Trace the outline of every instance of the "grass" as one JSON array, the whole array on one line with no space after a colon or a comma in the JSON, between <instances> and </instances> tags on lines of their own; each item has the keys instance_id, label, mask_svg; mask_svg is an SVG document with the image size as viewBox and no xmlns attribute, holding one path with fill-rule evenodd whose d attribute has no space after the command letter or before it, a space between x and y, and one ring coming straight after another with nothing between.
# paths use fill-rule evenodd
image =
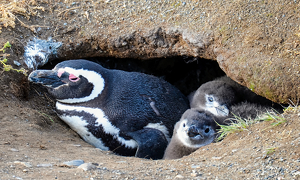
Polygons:
<instances>
[{"instance_id":1,"label":"grass","mask_svg":"<svg viewBox=\"0 0 300 180\"><path fill-rule=\"evenodd\" d=\"M275 147L270 147L272 148L267 148L266 151L267 151L266 154L268 155L272 153L274 153L277 148Z\"/></svg>"},{"instance_id":2,"label":"grass","mask_svg":"<svg viewBox=\"0 0 300 180\"><path fill-rule=\"evenodd\" d=\"M254 119L245 119L234 115L234 118L227 119L232 122L228 124L230 125L222 125L218 124L220 127L218 134L217 141L219 141L226 137L228 135L233 133L240 132L246 130L248 130L248 127L253 124L262 121L275 121L272 123L270 128L281 125L282 124L286 122L286 119L278 114L274 112L267 112L263 114Z\"/></svg>"},{"instance_id":3,"label":"grass","mask_svg":"<svg viewBox=\"0 0 300 180\"><path fill-rule=\"evenodd\" d=\"M3 67L3 71L16 71L16 72L24 74L26 77L27 75L27 70L26 70L23 68L19 69L15 69L10 65L7 64L7 60L8 61L6 57L10 55L9 54L3 54L2 56L5 58L1 59L0 60L0 65L1 63ZM0 49L0 53L2 51L4 53L5 53L6 49L10 48L11 46L12 45L8 42L6 42L3 47L3 48Z\"/></svg>"},{"instance_id":4,"label":"grass","mask_svg":"<svg viewBox=\"0 0 300 180\"><path fill-rule=\"evenodd\" d=\"M10 27L15 28L16 23L15 23L17 19L21 24L21 25L35 31L34 26L29 26L22 22L16 15L21 15L27 18L28 19L30 19L30 16L33 16L37 14L37 9L44 11L44 8L42 7L37 6L37 4L36 0L1 0L0 9L0 34L3 27Z\"/></svg>"},{"instance_id":5,"label":"grass","mask_svg":"<svg viewBox=\"0 0 300 180\"><path fill-rule=\"evenodd\" d=\"M43 113L39 111L37 111L39 114L46 118L50 119L51 122L54 123L54 121L50 116L45 113Z\"/></svg>"}]
</instances>

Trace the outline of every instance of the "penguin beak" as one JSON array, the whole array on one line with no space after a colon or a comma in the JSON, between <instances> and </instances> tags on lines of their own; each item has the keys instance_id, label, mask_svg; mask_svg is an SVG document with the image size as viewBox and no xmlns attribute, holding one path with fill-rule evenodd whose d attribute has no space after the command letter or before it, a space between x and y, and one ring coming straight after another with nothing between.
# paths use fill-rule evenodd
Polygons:
<instances>
[{"instance_id":1,"label":"penguin beak","mask_svg":"<svg viewBox=\"0 0 300 180\"><path fill-rule=\"evenodd\" d=\"M57 72L50 70L37 70L32 72L31 72L28 78L29 81L35 83L42 84L44 86L50 87L54 88L64 84L66 83L62 82L60 78L58 77Z\"/></svg>"},{"instance_id":2,"label":"penguin beak","mask_svg":"<svg viewBox=\"0 0 300 180\"><path fill-rule=\"evenodd\" d=\"M224 104L225 105L220 105L216 107L216 109L219 113L220 111L220 115L221 114L224 116L228 116L229 112L229 111L228 107Z\"/></svg>"},{"instance_id":3,"label":"penguin beak","mask_svg":"<svg viewBox=\"0 0 300 180\"><path fill-rule=\"evenodd\" d=\"M190 138L197 139L204 139L204 137L194 125L193 125L188 129L187 133Z\"/></svg>"}]
</instances>

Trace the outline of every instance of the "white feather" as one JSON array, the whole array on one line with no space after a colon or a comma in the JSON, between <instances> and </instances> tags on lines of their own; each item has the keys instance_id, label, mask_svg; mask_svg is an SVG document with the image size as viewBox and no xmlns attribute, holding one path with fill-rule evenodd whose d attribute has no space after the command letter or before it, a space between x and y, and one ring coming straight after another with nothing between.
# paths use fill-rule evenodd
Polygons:
<instances>
[{"instance_id":1,"label":"white feather","mask_svg":"<svg viewBox=\"0 0 300 180\"><path fill-rule=\"evenodd\" d=\"M165 136L169 143L170 141L170 139L169 132L166 126L164 125L161 124L163 123L149 123L148 125L143 128L151 128L156 129L162 132Z\"/></svg>"},{"instance_id":2,"label":"white feather","mask_svg":"<svg viewBox=\"0 0 300 180\"><path fill-rule=\"evenodd\" d=\"M111 124L111 123L108 118L101 109L94 108L90 108L78 106L75 106L67 105L57 102L56 104L56 108L62 111L72 111L83 112L88 113L92 115L97 119L96 122L96 126L102 126L104 130L104 132L111 135L123 145L128 148L135 148L137 147L137 143L134 139L129 140L125 140L125 139L119 136L120 129ZM79 123L77 122L73 122L72 118L68 117L66 118L65 119L66 115L60 116L62 120L63 120L73 129L77 132L75 129L79 129L80 131L81 132L85 132L81 130L85 128L86 124ZM98 143L93 141L102 141L98 139L92 139L93 142L88 142L92 144L96 144ZM78 118L87 123L83 118L84 117L78 117ZM82 137L87 135L83 134L80 134ZM77 120L78 122L78 119L74 119ZM101 147L98 148L102 149Z\"/></svg>"}]
</instances>

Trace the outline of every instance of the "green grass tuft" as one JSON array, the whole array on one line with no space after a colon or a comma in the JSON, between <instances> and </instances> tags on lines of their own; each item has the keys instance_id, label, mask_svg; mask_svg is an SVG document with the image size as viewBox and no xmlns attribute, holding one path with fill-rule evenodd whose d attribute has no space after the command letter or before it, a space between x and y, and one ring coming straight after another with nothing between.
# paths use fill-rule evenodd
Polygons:
<instances>
[{"instance_id":1,"label":"green grass tuft","mask_svg":"<svg viewBox=\"0 0 300 180\"><path fill-rule=\"evenodd\" d=\"M15 69L10 65L7 64L7 60L8 61L6 57L7 56L9 56L9 54L5 54L3 56L5 57L1 60L0 58L0 65L1 63L3 67L3 71L7 71L6 72L13 70L11 71L16 71L16 72L24 74L26 77L27 75L27 70L26 70L23 68L19 69ZM4 54L5 52L6 49L11 47L11 45L8 40L4 45L3 48L0 49L0 52L1 50Z\"/></svg>"},{"instance_id":2,"label":"green grass tuft","mask_svg":"<svg viewBox=\"0 0 300 180\"><path fill-rule=\"evenodd\" d=\"M248 130L248 127L253 124L262 121L276 121L273 123L271 123L271 127L279 126L287 121L283 116L284 115L280 115L272 111L273 112L267 112L261 115L254 119L245 119L238 116L234 115L234 118L227 119L230 121L229 125L221 125L217 123L220 127L218 134L217 141L219 141L223 139L228 135L233 133L240 132L246 130Z\"/></svg>"}]
</instances>

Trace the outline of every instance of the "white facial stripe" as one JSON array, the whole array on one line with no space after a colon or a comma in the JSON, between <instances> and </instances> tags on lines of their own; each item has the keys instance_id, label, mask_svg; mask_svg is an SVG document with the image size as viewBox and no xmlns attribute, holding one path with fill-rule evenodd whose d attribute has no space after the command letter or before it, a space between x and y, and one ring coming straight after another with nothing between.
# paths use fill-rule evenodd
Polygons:
<instances>
[{"instance_id":1,"label":"white facial stripe","mask_svg":"<svg viewBox=\"0 0 300 180\"><path fill-rule=\"evenodd\" d=\"M187 123L189 121L186 119L184 119L180 124L179 128L177 130L177 134L176 134L178 139L186 146L192 148L199 148L206 145L210 144L214 140L214 136L210 136L210 138L209 139L205 139L203 142L203 144L194 144L190 141L190 137L187 135L187 131L189 127L187 125L184 127L183 128L183 123ZM215 133L213 132L212 132L213 134Z\"/></svg>"},{"instance_id":2,"label":"white facial stripe","mask_svg":"<svg viewBox=\"0 0 300 180\"><path fill-rule=\"evenodd\" d=\"M137 147L137 143L134 139L129 140L125 140L125 139L119 136L120 129L111 124L110 122L101 109L89 108L77 106L64 105L64 104L57 102L56 104L56 108L63 111L74 111L81 112L83 111L90 114L94 115L97 120L96 121L96 126L102 126L105 132L105 133L110 134L122 144L126 146L124 147L131 148L135 148ZM77 122L73 122L72 118L69 118L70 116L64 120L65 115L60 118L63 120L73 129L73 126L80 126L74 128L80 129L82 125L83 124L78 124ZM86 134L80 134L83 138ZM83 120L82 117L77 117ZM95 143L90 143L92 144L96 143L94 142ZM75 129L74 130L77 132Z\"/></svg>"},{"instance_id":3,"label":"white facial stripe","mask_svg":"<svg viewBox=\"0 0 300 180\"><path fill-rule=\"evenodd\" d=\"M156 129L162 132L165 136L168 142L170 142L170 139L169 132L166 126L161 124L162 123L149 123L148 125L143 128L151 128Z\"/></svg>"},{"instance_id":4,"label":"white facial stripe","mask_svg":"<svg viewBox=\"0 0 300 180\"><path fill-rule=\"evenodd\" d=\"M93 99L97 97L100 95L104 88L105 82L101 75L93 71L91 71L83 69L75 69L67 67L57 70L60 71L65 71L78 77L81 75L85 77L89 82L93 84L93 89L90 95L85 97L79 98L61 99L56 99L59 101L65 103L74 103L85 102Z\"/></svg>"}]
</instances>

